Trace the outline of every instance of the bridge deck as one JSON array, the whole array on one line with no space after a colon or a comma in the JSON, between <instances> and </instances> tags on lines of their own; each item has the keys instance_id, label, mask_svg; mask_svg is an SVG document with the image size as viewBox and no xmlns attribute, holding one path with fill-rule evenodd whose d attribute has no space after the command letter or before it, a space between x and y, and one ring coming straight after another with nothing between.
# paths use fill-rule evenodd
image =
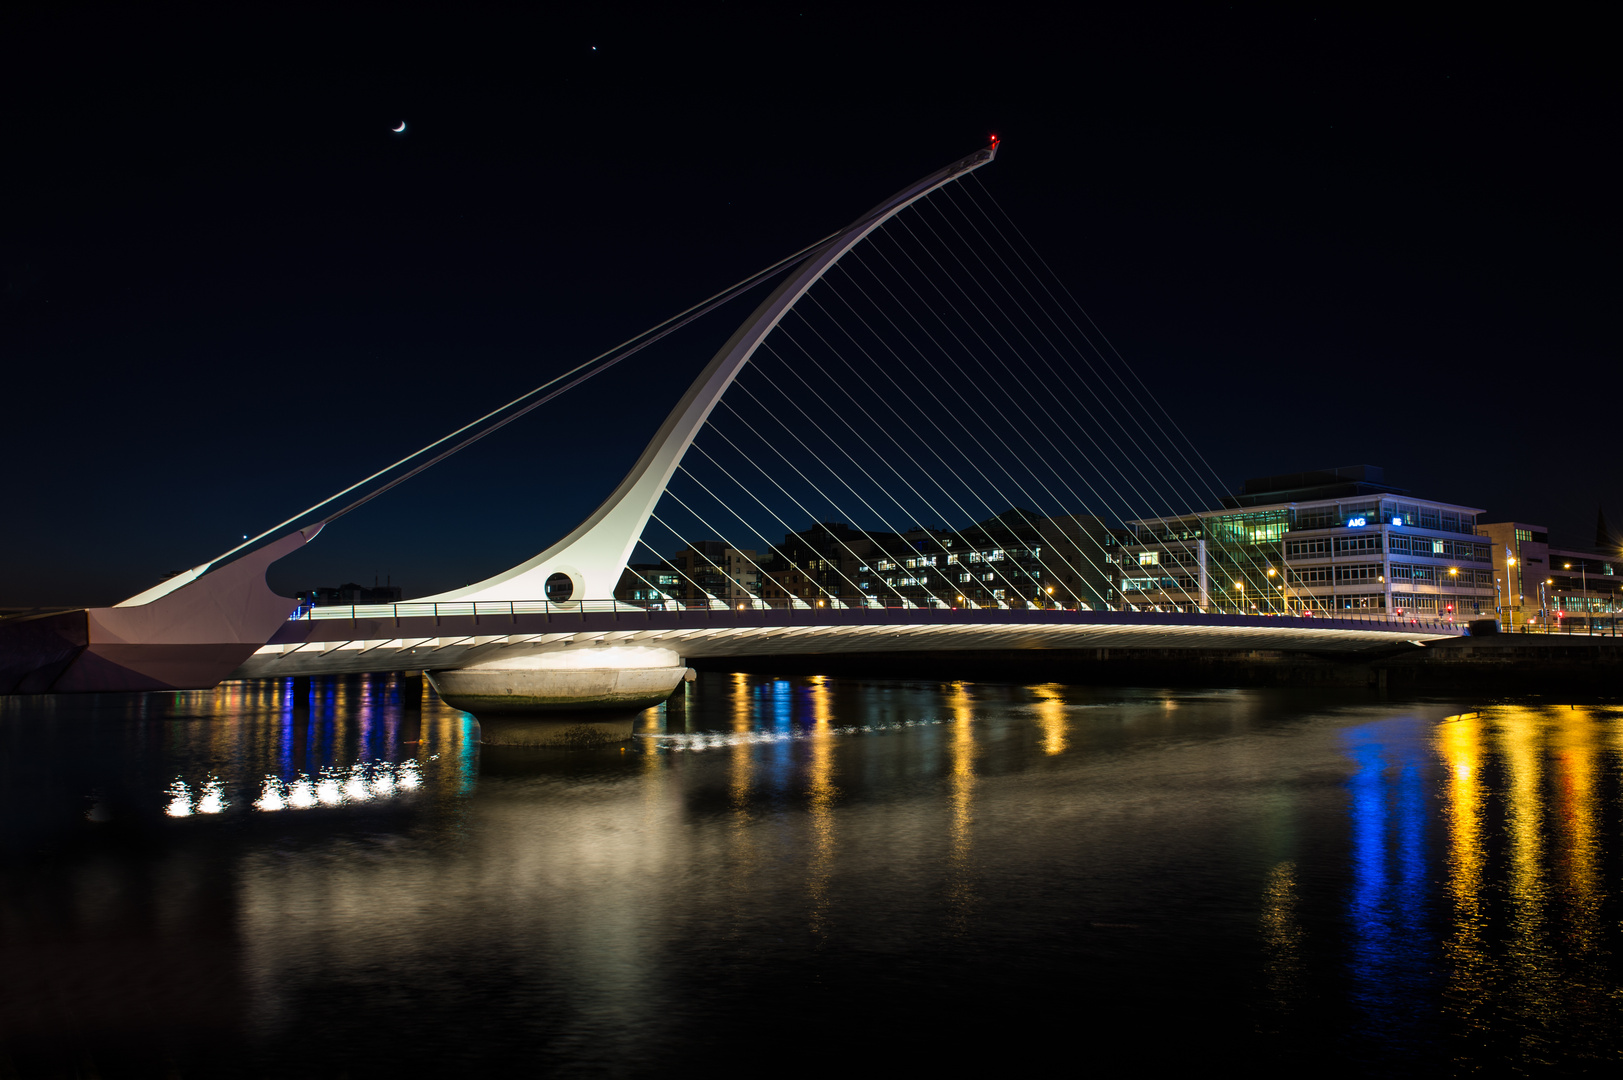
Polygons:
<instances>
[{"instance_id":1,"label":"bridge deck","mask_svg":"<svg viewBox=\"0 0 1623 1080\"><path fill-rule=\"evenodd\" d=\"M1379 645L1461 636L1462 630L1453 624L1378 618L1341 619L1050 610L813 609L809 610L592 611L303 620L289 623L232 675L241 678L458 668L517 655L603 645L649 645L670 648L688 658L939 650L1127 648L1256 649L1352 654Z\"/></svg>"}]
</instances>

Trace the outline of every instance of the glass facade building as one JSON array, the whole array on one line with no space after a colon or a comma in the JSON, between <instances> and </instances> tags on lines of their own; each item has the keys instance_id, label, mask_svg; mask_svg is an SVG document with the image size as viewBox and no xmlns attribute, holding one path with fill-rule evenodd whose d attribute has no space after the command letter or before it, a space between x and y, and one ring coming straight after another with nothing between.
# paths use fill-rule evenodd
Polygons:
<instances>
[{"instance_id":1,"label":"glass facade building","mask_svg":"<svg viewBox=\"0 0 1623 1080\"><path fill-rule=\"evenodd\" d=\"M1467 619L1494 616L1497 602L1490 542L1474 535L1481 509L1415 498L1380 482L1380 470L1363 466L1326 472L1247 481L1245 492L1225 500L1234 505L1190 514L1128 521L1131 537L1122 550L1119 581L1121 603L1130 609L1192 612L1326 614L1357 612Z\"/></svg>"}]
</instances>

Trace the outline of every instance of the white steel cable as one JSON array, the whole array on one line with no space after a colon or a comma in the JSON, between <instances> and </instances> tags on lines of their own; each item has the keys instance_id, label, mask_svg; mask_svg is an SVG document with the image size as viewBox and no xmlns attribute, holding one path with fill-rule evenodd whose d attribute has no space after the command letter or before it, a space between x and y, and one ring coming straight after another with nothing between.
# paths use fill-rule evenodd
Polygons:
<instances>
[{"instance_id":1,"label":"white steel cable","mask_svg":"<svg viewBox=\"0 0 1623 1080\"><path fill-rule=\"evenodd\" d=\"M923 268L906 248L898 244L898 251L925 279L941 298L941 299L968 328L970 332L986 351L997 357L1015 385L1019 386L1040 408L1042 399L1035 394L997 349L988 341L978 328L983 325L990 326L1006 347L1006 351L1016 356L1035 374L1035 370L1015 346L968 295L955 280L954 283L965 296L979 318L973 320L969 319L958 309L958 305L925 273ZM1128 456L1108 426L1098 422L1099 428L1110 442L1115 451L1114 455L1107 454L1086 428L1082 429L1084 435L1114 468L1124 484L1138 501L1153 512L1153 502L1141 492L1121 463L1121 459ZM975 350L970 349L957 332L930 304L907 277L903 275L883 249L876 244L873 249L932 315L936 318L959 345L970 356L985 370L985 363L979 357ZM1065 456L1063 450L1056 444L1046 429L1040 429L1042 436L1062 461ZM1087 456L1068 430L1061 427L1060 433L1085 460ZM880 283L916 322L917 318L880 278ZM1101 478L1121 499L1121 493L1107 476L1101 474ZM945 269L934 255L926 249L930 257L945 273ZM872 268L859 261L859 265L873 273ZM1098 421L1084 405L1084 409L1092 420ZM1179 586L1189 600L1188 588ZM1033 445L1032 450L1042 459L1041 453ZM909 233L918 241L917 235L908 227ZM1124 503L1131 505L1128 500L1123 499ZM1023 430L1020 437L1025 438Z\"/></svg>"},{"instance_id":2,"label":"white steel cable","mask_svg":"<svg viewBox=\"0 0 1623 1080\"><path fill-rule=\"evenodd\" d=\"M868 441L847 420L845 422L870 451L874 451L877 457L886 464L897 477L929 511L937 520L945 522L951 519L943 514L934 504L883 455L879 455ZM833 383L844 393L871 424L875 423L874 417L849 389L837 380L832 379L813 354L792 337L784 325L780 324L778 331L785 339L796 346L823 375L825 379ZM917 460L894 435L887 431L886 435L913 467L930 479L943 493L965 519L973 519L974 515L970 513L944 485L919 464ZM806 385L807 389L827 407L828 403L792 365L786 364L786 368ZM951 528L952 532L967 543L967 539L959 529ZM999 569L995 571L1004 577L1006 585L1013 587L1013 583ZM864 379L864 385L872 389ZM909 430L916 437L916 433ZM848 367L852 366L846 361ZM803 322L805 317L801 316Z\"/></svg>"},{"instance_id":3,"label":"white steel cable","mask_svg":"<svg viewBox=\"0 0 1623 1080\"><path fill-rule=\"evenodd\" d=\"M1123 479L1149 511L1150 516L1156 516L1154 501L1145 496L1137 484L1127 475L1120 462L1120 458L1126 458L1132 463L1140 478L1159 500L1163 501L1174 516L1179 515L1175 500L1167 498L1166 493L1147 476L1139 462L1146 457L1154 467L1154 456L1147 453L1121 421L1118 417L1112 417L1129 443L1138 452L1132 455L1124 454L1120 443L1108 426L1100 425L1117 451L1117 459L1114 463L1121 474ZM1015 347L999 326L990 319L987 314L946 266L942 264L939 257L923 241L907 222L902 222L903 226L936 265L943 274L963 296L973 309L978 317L976 322L966 321L977 338L985 345L989 345L976 327L980 325L990 326L1000 339L1009 347L1009 351L1025 365L1028 371L1041 382L1042 378L1023 351ZM1032 353L1043 361L1058 382L1070 389L1073 397L1094 420L1098 422L1092 411L1059 374L1037 346L1013 320L1009 318L1003 306L984 284L975 277L970 269L950 245L946 245L944 240L929 223L921 218L921 222L942 245L946 247L952 258L956 260L966 276L979 287L993 307L999 312ZM1088 388L1097 403L1107 416L1111 415L1109 406L1089 384ZM956 305L945 294L937 283L931 280L930 284L943 299L956 310ZM902 252L922 275L924 270L906 249L898 247ZM1179 538L1177 542L1187 556L1191 554L1188 543ZM1179 585L1186 601L1191 600L1187 587ZM1051 339L1038 328L1039 332L1050 347L1054 347ZM1260 586L1262 576L1259 570L1252 583ZM1155 467L1163 482L1168 482L1165 476L1156 465ZM1069 432L1065 432L1066 438L1076 447L1075 440L1070 438ZM1016 300L1016 307L1023 315L1027 314ZM1013 294L1004 285L1004 290L1013 299ZM1024 382L1016 375L1016 380L1024 388ZM960 242L964 238L959 234ZM1244 570L1242 566L1241 571L1243 576ZM961 311L958 316L963 317ZM1148 438L1147 431L1144 436Z\"/></svg>"},{"instance_id":4,"label":"white steel cable","mask_svg":"<svg viewBox=\"0 0 1623 1080\"><path fill-rule=\"evenodd\" d=\"M1023 233L1018 226L991 194L982 183L981 189L984 196L1002 215L1016 235L1023 241L1038 261L1087 320L1101 340L1105 341L1120 363L1121 367L1128 371L1143 390L1145 395L1166 418L1183 441L1195 454L1212 478L1221 480L1193 443L1160 401L1150 390L1136 370L1131 366L1103 333L1091 316L1075 297L1042 256L1040 252ZM1060 300L1035 271L1015 246L1009 242L1003 231L980 204L975 199L972 194L966 190L965 195L966 200L979 211L996 234L1004 239L1004 243L1042 288L1045 292L1064 313L1067 320L1098 357L1106 370L1125 386L1125 380L1094 343L1091 337L1081 327L1064 307ZM1167 456L1170 464L1170 456L1166 455L1165 446L1169 444L1175 448L1185 464L1193 471L1193 475L1205 486L1215 508L1223 507L1225 499L1193 464L1183 450L1183 445L1167 436L1166 430L1153 414L1148 414L1151 422L1162 436L1161 440L1156 443L1161 449L1163 456ZM1046 307L1041 307L1064 337L1063 330ZM1115 398L1120 399L1113 387L1107 382L1105 384ZM1252 566L1256 568L1256 558L1254 552L1251 556ZM1029 287L1022 281L1022 288L1026 288L1029 296ZM1246 545L1241 541L1240 548L1245 551ZM1286 572L1282 560L1281 573ZM1133 414L1135 423L1139 423L1137 416ZM999 253L998 258L1008 266ZM977 235L985 236L976 228ZM991 246L987 244L988 250L994 250ZM1081 349L1076 352L1081 356ZM969 217L965 212L966 221ZM1189 515L1174 515L1187 517ZM963 213L962 208L957 208ZM1141 423L1139 428L1143 430Z\"/></svg>"},{"instance_id":5,"label":"white steel cable","mask_svg":"<svg viewBox=\"0 0 1623 1080\"><path fill-rule=\"evenodd\" d=\"M959 451L971 468L989 485L995 490L1000 500L1007 500L1009 506L1025 523L1029 527L1040 534L1040 530L1030 519L1023 510L1018 507L1013 499L1008 499L1006 495L963 448L962 444L951 437L932 413L926 410L921 410L921 414L949 444ZM905 393L905 389L883 365L877 363L871 353L839 321L834 319L825 306L814 296L807 296L817 308L829 316L834 325L838 326L841 330L863 355L868 362L868 366L882 373L900 393ZM989 516L996 516L997 512L993 511L992 506L979 491L976 486L965 481L962 476L946 460L934 444L923 440L919 440L933 452L939 461L954 474L954 478L978 499L986 509ZM1023 498L1040 507L1038 500L1034 499L1016 477L1004 466L1003 470ZM950 409L929 384L928 380L920 379L919 384L934 401L950 414ZM814 325L807 322L808 327L824 344L829 346L831 351L845 362L843 357ZM881 400L885 402L916 438L917 434L902 416L901 412L892 405L889 399L883 395L879 395ZM1062 577L1053 571L1042 559L1038 554L1037 560L1042 569L1050 575L1057 583L1064 584ZM1079 578L1085 577L1064 555L1063 550L1057 550L1058 555L1068 569ZM961 425L962 429L974 443L976 447L984 451L985 447L971 429L966 425ZM1063 512L1063 503L1043 484L1045 491L1054 502ZM878 338L900 363L902 358L882 338ZM862 376L860 372L852 368L853 372L871 391L872 387ZM853 314L872 332L866 321L852 308ZM1071 592L1073 600L1082 600L1067 584L1067 591ZM837 295L831 284L825 281L830 291ZM1005 449L1013 449L1008 447L1005 441ZM991 459L996 461L995 457Z\"/></svg>"},{"instance_id":6,"label":"white steel cable","mask_svg":"<svg viewBox=\"0 0 1623 1080\"><path fill-rule=\"evenodd\" d=\"M722 542L749 562L756 570L762 574L762 581L763 587L769 576L767 572L753 557L746 553L745 549L726 540L725 535L702 516L677 495L667 488L665 495L671 498L686 510L707 529L714 535L720 538ZM762 599L756 594L751 594L746 586L730 574L723 572L744 594L751 596L752 600ZM683 467L679 465L679 469L690 476L702 489L706 486ZM776 548L761 534L761 539L766 542L767 546L773 547L774 553L778 553ZM704 489L709 493L708 488ZM666 523L661 521L662 525Z\"/></svg>"},{"instance_id":7,"label":"white steel cable","mask_svg":"<svg viewBox=\"0 0 1623 1080\"><path fill-rule=\"evenodd\" d=\"M856 307L840 293L830 280L825 280L824 284L832 296L839 300L846 308L863 326L896 360L908 373L918 380L918 383L943 410L956 418L957 414L935 391L928 380L914 374L911 368L890 343L880 334L873 327ZM1009 469L1007 463L991 453L971 426L960 422L960 428L973 444L987 456L1008 478L1015 486L1022 497L1039 508L1042 504L1027 490L1024 485ZM829 317L830 321L841 330L864 355L870 362L872 366L886 375L899 391L903 391L902 387L883 365L877 363L872 355L850 332L816 297L812 296L811 301ZM1008 497L963 448L959 443L949 438L949 442L963 455L965 459L986 482L996 490L1000 499L1007 501L1008 505L1022 518L1029 527L1036 528L1036 524ZM1059 508L1062 514L1066 513L1064 501L1058 497L1037 472L1027 464L1027 470L1053 503ZM1079 494L1055 469L1055 475L1067 488L1071 497L1089 516L1093 516L1086 501ZM869 303L900 333L901 329L895 323L873 300L848 273L847 277ZM989 429L1006 452L1018 460L1025 460L1002 436L997 427ZM973 405L960 389L949 380L944 380L966 407L973 409ZM907 343L926 365L930 364L929 359L912 339L903 337ZM944 437L948 437L933 414L921 409L921 413ZM990 512L991 507L972 485L964 485L978 496ZM943 355L957 367L960 374L964 374L963 370L951 356L942 350ZM1069 568L1076 572L1076 568L1060 551L1060 556ZM1095 546L1103 553L1107 554L1096 538L1090 536ZM939 344L931 338L932 347L940 348ZM813 325L812 330L822 339L822 335ZM990 404L990 397L983 392L982 396ZM999 416L1007 419L999 409ZM965 375L966 381L974 382ZM1094 496L1099 496L1095 489ZM927 337L931 336L925 331Z\"/></svg>"},{"instance_id":8,"label":"white steel cable","mask_svg":"<svg viewBox=\"0 0 1623 1080\"><path fill-rule=\"evenodd\" d=\"M1103 340L1120 362L1122 367L1128 371L1145 391L1146 396L1153 401L1191 450L1214 479L1221 485L1222 479L1201 454L1197 446L1188 437L1159 400L1155 398L1136 371L1125 359L1099 327L1083 305L1078 300L1032 242L1025 235L1013 219L1002 207L986 187L980 184L982 193L1004 218L1013 231L1022 241L1067 297L1093 328L1098 337ZM1011 244L1010 249L1056 303L1060 303L1059 299L1035 271L1015 247ZM1075 320L1067 310L1066 317L1100 357L1102 362L1106 362L1107 358L1092 342L1092 340ZM971 199L971 203L996 227L990 216L980 204ZM1221 506L1221 498L1216 490L1208 484L1208 488L1214 496L1218 496ZM1160 427L1159 421L1151 417L1152 421L1165 435L1165 430ZM1117 375L1118 380L1126 382L1112 367L1112 373ZM1178 446L1179 456L1184 456L1182 446ZM1186 463L1192 465L1185 456Z\"/></svg>"},{"instance_id":9,"label":"white steel cable","mask_svg":"<svg viewBox=\"0 0 1623 1080\"><path fill-rule=\"evenodd\" d=\"M486 429L475 434L383 486L322 519L323 524L335 520L533 410L731 300L789 264L825 246L839 234L834 233L782 259L586 361L472 421L235 546L201 565L208 569L333 502L386 475L418 457L471 430L570 377L587 371L542 400L534 401ZM594 370L585 371L601 361L606 361Z\"/></svg>"},{"instance_id":10,"label":"white steel cable","mask_svg":"<svg viewBox=\"0 0 1623 1080\"><path fill-rule=\"evenodd\" d=\"M735 384L781 426L785 432L821 465L831 473L881 524L892 535L900 537L904 531L896 529L884 515L839 471L822 459L791 426L766 405L747 385L740 382ZM723 398L722 403L754 436L780 456L799 475L848 522L857 521L855 515L851 515L798 467L794 465L774 442L765 438L742 414ZM781 394L815 426L816 422L793 397L776 384L758 364L752 377L759 376ZM895 558L894 554L886 549L870 532L857 525L857 529L870 544L890 558ZM831 439L837 449L841 450L855 467L872 481L872 475L837 441ZM862 559L844 541L839 542L854 559ZM767 345L767 352L782 363L782 358ZM894 586L886 584L901 599L906 599ZM908 509L892 496L892 500L906 513ZM728 443L742 454L742 450L729 438ZM825 438L831 438L826 432L820 429ZM931 592L932 599L940 600ZM724 439L728 437L718 430ZM749 458L759 468L763 468ZM928 586L920 586L928 590Z\"/></svg>"},{"instance_id":11,"label":"white steel cable","mask_svg":"<svg viewBox=\"0 0 1623 1080\"><path fill-rule=\"evenodd\" d=\"M988 393L985 397L985 403L993 409L1004 426L1014 431L1030 450L1030 456L1045 463L1071 492L1072 496L1086 508L1086 500L1082 500L1070 483L1058 470L1053 460L1067 460L1065 455L1044 430L1043 436L1054 452L1054 457L1044 454L1027 436L1023 425L1014 423L995 400ZM974 380L959 363L951 351L941 344L919 318L874 269L854 253L857 265L866 271L908 318L914 322L929 341L955 368L967 381L973 384ZM992 373L977 353L967 345L954 329L932 309L928 301L908 283L908 287L927 310L931 312L968 358L980 368L983 374L991 377ZM840 268L849 281L861 292L866 300L906 339L906 335L885 310L875 302L847 267ZM1126 505L1130 502L1120 492L1108 474L1101 472L1099 479L1109 488L1121 505ZM1087 430L1083 428L1083 434L1092 443L1097 453L1108 458L1106 451ZM1086 487L1098 498L1098 491L1080 470L1075 471ZM899 270L876 245L875 250L893 272L900 276ZM1087 460L1089 456L1071 439L1072 444L1082 459ZM1027 392L1036 401L1041 410L1041 402ZM1116 507L1112 507L1112 513L1120 513ZM1123 481L1128 480L1123 472ZM982 339L983 346L989 344ZM1035 478L1035 470L1031 470Z\"/></svg>"},{"instance_id":12,"label":"white steel cable","mask_svg":"<svg viewBox=\"0 0 1623 1080\"><path fill-rule=\"evenodd\" d=\"M846 516L848 520L855 520L848 514L814 482L808 477L784 455L772 442L761 437L742 415L737 413L737 410L733 409L731 405L725 402L725 397L722 402L731 411L746 425L757 438L761 438L762 443L771 448L781 456L786 463L792 469L816 491L819 496L827 501L829 505L835 508L836 512L841 514L842 516ZM748 461L756 466L768 480L788 497L796 506L801 512L806 514L813 522L815 528L816 522L816 515L811 514L809 510L774 478L752 456L745 454L739 446L724 432L712 425L711 429L713 433L717 435L726 441ZM765 510L784 525L786 533L792 535L794 534L794 530L789 528L786 522L761 500L745 485L735 477L710 455L701 448L701 452L721 469L736 483L744 490L759 502ZM862 530L859 526L859 531L863 532L864 538L874 545L876 549L882 553L888 559L893 557L891 553L883 548L866 530ZM831 532L830 537L836 541L840 546L844 548L849 555L860 564L863 557L852 550L848 544L836 537ZM922 586L930 595L932 599L938 602L943 602L940 597L936 596L934 592L930 591L927 586ZM856 584L840 570L836 567L836 572L840 573L840 576L854 585ZM857 585L857 592L859 596L866 597L864 591ZM789 430L787 424L782 425L788 430L791 435L795 435L791 428ZM816 457L815 451L811 451L809 447L805 448ZM893 590L896 588L887 584L887 587ZM774 417L782 424L781 418ZM862 500L864 505L868 505L866 500ZM763 345L770 352L770 347ZM885 522L887 529L891 527ZM805 446L803 440L800 445ZM898 591L897 596L902 597ZM822 463L820 457L818 462ZM862 499L859 493L858 498ZM766 381L771 382L769 378ZM895 534L899 536L900 532ZM754 398L753 394L749 395ZM853 488L854 495L856 493ZM769 410L769 415L772 415ZM759 368L757 372L759 375Z\"/></svg>"}]
</instances>

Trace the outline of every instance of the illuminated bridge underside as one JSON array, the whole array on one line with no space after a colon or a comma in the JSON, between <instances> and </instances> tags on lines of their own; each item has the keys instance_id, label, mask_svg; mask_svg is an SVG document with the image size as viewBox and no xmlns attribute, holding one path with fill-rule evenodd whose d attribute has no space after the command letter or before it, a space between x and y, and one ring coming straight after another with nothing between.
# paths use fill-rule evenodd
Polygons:
<instances>
[{"instance_id":1,"label":"illuminated bridge underside","mask_svg":"<svg viewBox=\"0 0 1623 1080\"><path fill-rule=\"evenodd\" d=\"M1459 636L1447 628L1349 620L1067 611L764 611L610 612L365 619L293 621L231 675L236 679L417 670L452 670L525 656L612 647L647 646L669 649L687 658L973 650L1024 650L1112 648L1275 650L1351 655L1378 646Z\"/></svg>"}]
</instances>

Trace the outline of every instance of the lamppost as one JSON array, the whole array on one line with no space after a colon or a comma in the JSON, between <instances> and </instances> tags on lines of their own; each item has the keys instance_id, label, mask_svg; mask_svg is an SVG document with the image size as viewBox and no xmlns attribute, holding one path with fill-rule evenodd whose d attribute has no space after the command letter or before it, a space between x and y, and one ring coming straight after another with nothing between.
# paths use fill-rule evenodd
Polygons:
<instances>
[{"instance_id":1,"label":"lamppost","mask_svg":"<svg viewBox=\"0 0 1623 1080\"><path fill-rule=\"evenodd\" d=\"M1270 566L1267 570L1267 576L1272 579L1278 576L1280 580L1277 587L1281 590L1280 610L1282 615L1286 613L1286 608L1287 598L1285 594L1285 589L1284 578L1275 567Z\"/></svg>"},{"instance_id":2,"label":"lamppost","mask_svg":"<svg viewBox=\"0 0 1623 1080\"><path fill-rule=\"evenodd\" d=\"M1515 558L1507 554L1506 565L1505 590L1505 596L1508 597L1508 590L1510 583L1511 568L1513 568L1516 562ZM1513 613L1508 621L1513 632L1518 629L1514 622L1515 615ZM1520 606L1519 604L1514 607L1519 610Z\"/></svg>"},{"instance_id":3,"label":"lamppost","mask_svg":"<svg viewBox=\"0 0 1623 1080\"><path fill-rule=\"evenodd\" d=\"M1450 586L1457 590L1459 569L1455 567L1450 567L1448 573L1451 579ZM1451 613L1449 620L1450 622L1454 621ZM1452 604L1448 606L1452 609Z\"/></svg>"},{"instance_id":4,"label":"lamppost","mask_svg":"<svg viewBox=\"0 0 1623 1080\"><path fill-rule=\"evenodd\" d=\"M1585 614L1586 636L1590 635L1591 631L1590 625L1592 621L1587 596L1587 561L1580 563L1581 581L1581 590L1583 594L1583 609ZM1564 563L1564 569L1571 571L1571 562Z\"/></svg>"},{"instance_id":5,"label":"lamppost","mask_svg":"<svg viewBox=\"0 0 1623 1080\"><path fill-rule=\"evenodd\" d=\"M1237 614L1243 614L1245 609L1245 600L1244 585L1242 581L1236 581L1234 584L1239 596L1237 603Z\"/></svg>"}]
</instances>

